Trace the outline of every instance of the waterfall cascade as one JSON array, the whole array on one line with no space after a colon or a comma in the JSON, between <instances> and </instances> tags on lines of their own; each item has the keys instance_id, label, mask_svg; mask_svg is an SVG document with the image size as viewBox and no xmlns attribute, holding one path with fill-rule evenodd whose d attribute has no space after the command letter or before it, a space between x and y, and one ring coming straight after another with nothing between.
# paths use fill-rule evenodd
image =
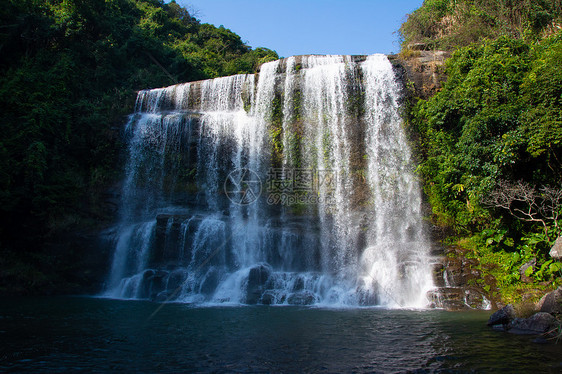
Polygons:
<instances>
[{"instance_id":1,"label":"waterfall cascade","mask_svg":"<svg viewBox=\"0 0 562 374\"><path fill-rule=\"evenodd\" d=\"M239 75L138 92L136 108L127 125L129 152L122 195L121 218L115 241L115 253L106 296L122 298L145 298L186 302L266 304L379 305L391 307L423 307L427 303L426 293L432 286L429 245L422 228L420 189L414 175L410 152L399 113L401 87L390 63L384 55L367 56L297 56L264 64L257 75Z\"/></svg>"}]
</instances>

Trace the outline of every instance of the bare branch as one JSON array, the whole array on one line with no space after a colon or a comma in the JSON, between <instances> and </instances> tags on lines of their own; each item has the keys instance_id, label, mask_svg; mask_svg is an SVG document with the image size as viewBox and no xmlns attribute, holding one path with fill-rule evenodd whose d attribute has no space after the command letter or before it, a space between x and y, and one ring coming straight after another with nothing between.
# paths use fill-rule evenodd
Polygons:
<instances>
[{"instance_id":1,"label":"bare branch","mask_svg":"<svg viewBox=\"0 0 562 374\"><path fill-rule=\"evenodd\" d=\"M560 218L562 207L562 189L546 186L542 186L539 190L534 186L522 181L514 182L514 183L504 180L500 180L497 184L496 189L483 199L482 203L489 207L506 209L514 217L523 221L540 223L543 227L545 235L549 238L549 224L555 227L557 233L559 230L558 219Z\"/></svg>"}]
</instances>

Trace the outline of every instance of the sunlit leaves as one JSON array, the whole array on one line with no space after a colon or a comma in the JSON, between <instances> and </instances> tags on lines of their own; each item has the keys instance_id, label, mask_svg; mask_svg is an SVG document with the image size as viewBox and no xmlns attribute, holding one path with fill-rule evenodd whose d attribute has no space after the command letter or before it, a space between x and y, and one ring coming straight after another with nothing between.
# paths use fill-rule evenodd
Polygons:
<instances>
[{"instance_id":1,"label":"sunlit leaves","mask_svg":"<svg viewBox=\"0 0 562 374\"><path fill-rule=\"evenodd\" d=\"M501 0L426 0L420 8L408 15L408 20L400 27L400 33L403 39L403 47L408 47L416 43L423 43L426 49L438 49L451 50L478 42L485 38L494 39L500 36L506 36L536 40L546 33L550 32L561 19L560 1L530 0L523 1Z\"/></svg>"},{"instance_id":2,"label":"sunlit leaves","mask_svg":"<svg viewBox=\"0 0 562 374\"><path fill-rule=\"evenodd\" d=\"M480 199L495 188L497 181L501 178L521 178L539 184L554 184L560 181L560 145L562 140L561 113L562 62L560 37L545 40L543 44L530 44L523 41L502 37L495 41L458 50L447 63L448 80L440 92L425 102L420 102L414 109L415 124L422 133L423 147L426 157L419 169L427 181L425 186L438 221L444 221L462 231L476 230L487 225L480 218L486 216L485 209L480 206Z\"/></svg>"}]
</instances>

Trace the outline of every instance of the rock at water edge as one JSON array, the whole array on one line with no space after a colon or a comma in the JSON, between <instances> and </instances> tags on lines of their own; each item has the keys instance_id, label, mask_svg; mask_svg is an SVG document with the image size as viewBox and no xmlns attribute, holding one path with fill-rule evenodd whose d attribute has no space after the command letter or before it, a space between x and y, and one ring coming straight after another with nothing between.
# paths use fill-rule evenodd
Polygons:
<instances>
[{"instance_id":1,"label":"rock at water edge","mask_svg":"<svg viewBox=\"0 0 562 374\"><path fill-rule=\"evenodd\" d=\"M488 326L501 325L508 325L512 320L516 318L515 310L512 304L510 304L492 314L487 323Z\"/></svg>"},{"instance_id":2,"label":"rock at water edge","mask_svg":"<svg viewBox=\"0 0 562 374\"><path fill-rule=\"evenodd\" d=\"M535 334L541 334L546 333L553 329L556 325L557 321L555 317L548 313L540 312L528 318L516 318L511 321L508 327L508 332L516 334L530 335Z\"/></svg>"},{"instance_id":3,"label":"rock at water edge","mask_svg":"<svg viewBox=\"0 0 562 374\"><path fill-rule=\"evenodd\" d=\"M562 315L562 285L559 288L543 296L537 304L537 308L539 311L556 315Z\"/></svg>"}]
</instances>

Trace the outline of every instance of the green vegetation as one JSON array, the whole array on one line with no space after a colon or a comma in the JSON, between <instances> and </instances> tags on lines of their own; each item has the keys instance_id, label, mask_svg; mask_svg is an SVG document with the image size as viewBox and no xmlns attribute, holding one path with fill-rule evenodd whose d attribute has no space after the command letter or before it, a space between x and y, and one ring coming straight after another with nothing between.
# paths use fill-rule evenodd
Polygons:
<instances>
[{"instance_id":1,"label":"green vegetation","mask_svg":"<svg viewBox=\"0 0 562 374\"><path fill-rule=\"evenodd\" d=\"M282 104L283 100L283 95L277 92L273 100L269 121L270 124L269 129L269 138L271 143L272 161L272 167L276 168L278 167L282 167L283 157L283 152L284 152L282 139L283 135L283 108Z\"/></svg>"},{"instance_id":2,"label":"green vegetation","mask_svg":"<svg viewBox=\"0 0 562 374\"><path fill-rule=\"evenodd\" d=\"M14 254L43 251L45 239L73 227L82 228L110 218L100 196L119 176L120 129L133 105L137 90L170 85L175 83L241 73L252 73L260 63L279 58L276 53L264 48L252 49L241 41L240 37L227 29L201 23L173 1L167 4L160 0L8 0L0 7L0 90L2 134L0 140L0 250Z\"/></svg>"},{"instance_id":3,"label":"green vegetation","mask_svg":"<svg viewBox=\"0 0 562 374\"><path fill-rule=\"evenodd\" d=\"M562 230L562 32L558 31L562 13L559 1L466 1L426 0L423 6L411 15L401 29L405 48L419 41L428 47L456 50L446 64L447 80L440 91L429 99L416 101L409 110L409 123L420 137L421 163L418 169L424 180L424 188L433 209L432 221L438 225L453 228L456 234L446 242L469 249L467 256L479 259L482 274L481 285L490 292L486 276L493 275L503 301L518 301L524 295L548 289L561 283L562 264L551 259L548 252ZM522 265L529 263L534 264L521 272Z\"/></svg>"},{"instance_id":4,"label":"green vegetation","mask_svg":"<svg viewBox=\"0 0 562 374\"><path fill-rule=\"evenodd\" d=\"M409 15L407 21L401 26L400 31L403 38L403 49L407 49L416 44L421 44L421 48L430 49L451 50L478 42L485 38L493 39L499 36L507 36L518 39L527 38L536 40L553 33L560 29L560 25L562 21L562 0L425 0L423 6Z\"/></svg>"}]
</instances>

